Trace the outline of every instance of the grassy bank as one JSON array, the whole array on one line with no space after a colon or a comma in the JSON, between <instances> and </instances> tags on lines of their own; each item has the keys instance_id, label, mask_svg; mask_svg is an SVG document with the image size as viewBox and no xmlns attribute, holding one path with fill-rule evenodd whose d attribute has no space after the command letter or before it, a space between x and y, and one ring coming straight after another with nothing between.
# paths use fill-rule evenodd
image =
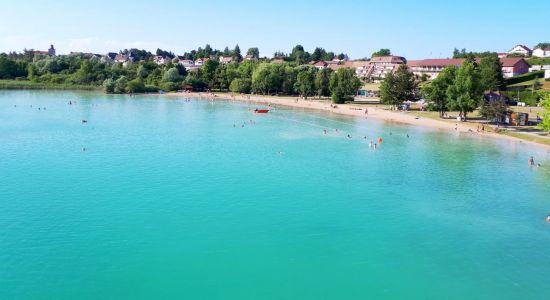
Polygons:
<instances>
[{"instance_id":1,"label":"grassy bank","mask_svg":"<svg viewBox=\"0 0 550 300\"><path fill-rule=\"evenodd\" d=\"M64 90L98 90L102 88L100 86L90 85L61 84L50 83L36 82L25 80L0 80L0 89L41 89Z\"/></svg>"}]
</instances>

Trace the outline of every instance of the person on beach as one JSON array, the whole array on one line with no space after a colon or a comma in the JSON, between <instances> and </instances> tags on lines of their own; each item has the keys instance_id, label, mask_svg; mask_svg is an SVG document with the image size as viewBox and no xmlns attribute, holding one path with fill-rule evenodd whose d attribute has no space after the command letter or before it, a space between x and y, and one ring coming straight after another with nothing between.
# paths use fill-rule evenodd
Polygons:
<instances>
[{"instance_id":1,"label":"person on beach","mask_svg":"<svg viewBox=\"0 0 550 300\"><path fill-rule=\"evenodd\" d=\"M483 124L482 123L481 132L484 133L485 128Z\"/></svg>"},{"instance_id":2,"label":"person on beach","mask_svg":"<svg viewBox=\"0 0 550 300\"><path fill-rule=\"evenodd\" d=\"M531 156L528 161L528 165L530 166L533 166L535 164L533 156Z\"/></svg>"},{"instance_id":3,"label":"person on beach","mask_svg":"<svg viewBox=\"0 0 550 300\"><path fill-rule=\"evenodd\" d=\"M454 130L456 131L458 127L458 124L455 124Z\"/></svg>"}]
</instances>

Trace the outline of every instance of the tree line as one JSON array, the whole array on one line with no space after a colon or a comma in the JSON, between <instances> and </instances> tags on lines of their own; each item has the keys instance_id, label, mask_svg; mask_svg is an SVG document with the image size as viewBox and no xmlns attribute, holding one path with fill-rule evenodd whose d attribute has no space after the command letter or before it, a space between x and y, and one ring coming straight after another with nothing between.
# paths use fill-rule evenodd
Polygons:
<instances>
[{"instance_id":1,"label":"tree line","mask_svg":"<svg viewBox=\"0 0 550 300\"><path fill-rule=\"evenodd\" d=\"M158 64L153 61L153 54L145 50L133 49L126 49L119 52L134 57L134 62L126 65L91 57L84 54L64 55L51 57L47 55L35 55L31 50L18 53L0 54L0 79L28 80L32 82L73 85L88 85L102 87L106 93L134 93L164 91L174 91L190 87L196 91L229 91L237 93L254 93L266 95L299 95L303 97L331 97L337 104L350 99L357 93L361 83L355 76L355 70L347 69L340 69L336 72L330 69L319 70L307 63L317 58L326 59L339 56L318 47L311 55L298 44L289 55L283 55L283 63L273 63L267 58L259 59L259 48L251 48L245 53L253 59L244 60L237 44L234 49L214 50L208 44L203 48L188 52L179 57L168 51L157 49L156 54L165 57L174 57L165 64ZM208 58L200 68L190 71L179 63L179 59L197 59ZM233 57L233 62L226 64L219 63L219 56ZM346 55L340 54L341 59Z\"/></svg>"}]
</instances>

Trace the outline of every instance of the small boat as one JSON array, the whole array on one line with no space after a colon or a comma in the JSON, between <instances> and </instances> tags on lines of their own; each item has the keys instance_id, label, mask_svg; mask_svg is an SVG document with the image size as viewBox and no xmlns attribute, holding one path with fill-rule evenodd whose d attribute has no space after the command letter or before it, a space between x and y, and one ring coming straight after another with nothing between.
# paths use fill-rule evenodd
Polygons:
<instances>
[{"instance_id":1,"label":"small boat","mask_svg":"<svg viewBox=\"0 0 550 300\"><path fill-rule=\"evenodd\" d=\"M270 111L267 109L256 109L255 108L254 113L267 113Z\"/></svg>"}]
</instances>

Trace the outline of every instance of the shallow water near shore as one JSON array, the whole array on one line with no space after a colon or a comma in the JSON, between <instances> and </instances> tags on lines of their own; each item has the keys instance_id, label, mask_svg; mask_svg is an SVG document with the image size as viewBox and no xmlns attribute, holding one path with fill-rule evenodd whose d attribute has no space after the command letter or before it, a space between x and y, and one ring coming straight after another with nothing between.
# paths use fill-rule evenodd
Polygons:
<instances>
[{"instance_id":1,"label":"shallow water near shore","mask_svg":"<svg viewBox=\"0 0 550 300\"><path fill-rule=\"evenodd\" d=\"M277 107L266 115L250 113L258 104L152 96L119 96L88 93L33 91L0 91L0 299L547 299L550 294L550 225L544 221L550 210L550 154L545 148L476 136L330 114L325 112ZM383 142L375 151L368 148L369 141L382 136ZM542 167L527 167L527 160L531 154Z\"/></svg>"}]
</instances>

